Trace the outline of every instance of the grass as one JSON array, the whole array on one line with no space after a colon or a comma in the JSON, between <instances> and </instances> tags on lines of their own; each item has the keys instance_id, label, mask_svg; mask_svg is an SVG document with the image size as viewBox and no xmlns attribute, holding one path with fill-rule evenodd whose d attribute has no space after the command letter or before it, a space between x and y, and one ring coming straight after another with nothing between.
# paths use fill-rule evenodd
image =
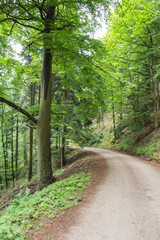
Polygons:
<instances>
[{"instance_id":1,"label":"grass","mask_svg":"<svg viewBox=\"0 0 160 240\"><path fill-rule=\"evenodd\" d=\"M0 213L0 240L21 240L25 239L25 232L33 227L34 225L39 223L39 218L45 215L46 217L53 218L58 214L60 210L63 210L76 205L81 199L81 190L84 189L87 183L90 179L90 177L86 176L83 172L79 174L72 176L68 178L52 184L45 188L41 191L37 191L35 194L31 195L29 188L25 191L20 191L14 199L6 209L6 210Z\"/></svg>"},{"instance_id":2,"label":"grass","mask_svg":"<svg viewBox=\"0 0 160 240\"><path fill-rule=\"evenodd\" d=\"M160 136L159 132L153 132L143 139L141 141L137 142L137 136L139 136L139 134L144 132L144 128L142 132L142 129L141 128L141 132L136 132L128 131L124 134L118 139L114 141L113 132L108 129L105 130L103 138L100 143L95 146L98 146L113 149L115 149L121 151L126 151L132 154L141 155L148 158L148 157L155 160L158 160L160 157L158 153L159 151L159 145L158 141Z\"/></svg>"},{"instance_id":3,"label":"grass","mask_svg":"<svg viewBox=\"0 0 160 240\"><path fill-rule=\"evenodd\" d=\"M153 159L158 160L159 158L159 156L157 152L158 150L158 141L157 139L153 139L152 141L148 143L144 142L140 143L138 146L134 146L132 152L134 154L143 155L147 157L149 157Z\"/></svg>"}]
</instances>

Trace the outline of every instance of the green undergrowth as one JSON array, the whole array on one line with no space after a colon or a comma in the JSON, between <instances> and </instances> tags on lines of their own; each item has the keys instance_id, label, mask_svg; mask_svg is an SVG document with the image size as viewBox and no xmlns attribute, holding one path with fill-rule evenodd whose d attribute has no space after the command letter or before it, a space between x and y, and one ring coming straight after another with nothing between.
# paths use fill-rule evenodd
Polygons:
<instances>
[{"instance_id":1,"label":"green undergrowth","mask_svg":"<svg viewBox=\"0 0 160 240\"><path fill-rule=\"evenodd\" d=\"M132 152L134 154L142 155L146 157L148 157L155 160L158 160L160 157L158 153L159 146L158 141L158 140L158 139L154 137L156 136L152 137L148 142L148 139L145 139L145 140L141 142L137 145L133 147Z\"/></svg>"},{"instance_id":2,"label":"green undergrowth","mask_svg":"<svg viewBox=\"0 0 160 240\"><path fill-rule=\"evenodd\" d=\"M14 199L6 209L6 210L0 213L0 240L20 240L25 239L25 233L30 229L37 224L41 224L40 219L45 216L49 218L54 218L60 211L71 207L76 205L81 199L81 190L85 188L87 183L90 179L90 177L85 175L82 171L82 173L75 175L60 181L52 184L40 191L35 192L32 196L30 193L30 190L22 191L19 192Z\"/></svg>"},{"instance_id":3,"label":"green undergrowth","mask_svg":"<svg viewBox=\"0 0 160 240\"><path fill-rule=\"evenodd\" d=\"M159 145L159 140L160 136L159 132L153 132L146 137L140 140L142 141L137 141L137 137L144 131L138 132L134 132L130 131L126 132L121 136L117 139L115 140L113 132L109 129L106 129L100 142L94 146L104 147L102 148L107 148L120 151L125 151L131 153L129 154L143 155L144 157L148 157L152 159L157 160L160 158L159 154L158 154L160 146Z\"/></svg>"}]
</instances>

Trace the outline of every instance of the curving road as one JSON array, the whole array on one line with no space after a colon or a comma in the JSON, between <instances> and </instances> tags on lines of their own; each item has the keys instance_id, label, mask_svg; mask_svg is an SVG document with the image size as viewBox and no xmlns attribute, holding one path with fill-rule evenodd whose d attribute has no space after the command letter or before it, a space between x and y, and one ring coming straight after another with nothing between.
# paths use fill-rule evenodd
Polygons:
<instances>
[{"instance_id":1,"label":"curving road","mask_svg":"<svg viewBox=\"0 0 160 240\"><path fill-rule=\"evenodd\" d=\"M68 232L64 236L64 240L160 240L160 168L156 167L141 160L135 157L107 150L92 148L84 148L87 150L93 151L103 156L107 162L107 167L105 181L100 185L98 190L90 203L82 208L75 226L70 227Z\"/></svg>"}]
</instances>

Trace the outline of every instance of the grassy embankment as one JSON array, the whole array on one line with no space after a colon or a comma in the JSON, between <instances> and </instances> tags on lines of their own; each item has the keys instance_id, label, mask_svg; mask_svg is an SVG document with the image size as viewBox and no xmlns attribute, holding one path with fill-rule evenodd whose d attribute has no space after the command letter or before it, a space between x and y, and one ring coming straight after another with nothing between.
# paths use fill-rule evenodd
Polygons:
<instances>
[{"instance_id":1,"label":"grassy embankment","mask_svg":"<svg viewBox=\"0 0 160 240\"><path fill-rule=\"evenodd\" d=\"M93 127L94 131L94 135L95 143L94 141L92 145L98 147L121 151L124 151L130 154L139 156L143 157L147 160L151 160L160 163L160 128L156 131L154 130L152 125L145 128L143 127L135 131L135 130L126 126L126 127L121 129L121 133L120 135L118 131L119 129L117 127L117 134L119 134L117 138L115 140L112 122L112 118L106 118L108 119L104 121L99 124L94 123Z\"/></svg>"},{"instance_id":2,"label":"grassy embankment","mask_svg":"<svg viewBox=\"0 0 160 240\"><path fill-rule=\"evenodd\" d=\"M63 214L64 210L76 205L81 201L81 197L82 191L88 184L91 178L90 171L88 163L91 158L91 153L85 153L78 151L71 151L70 161L66 167L58 170L54 169L54 176L56 177L57 181L45 188L41 191L37 191L33 194L31 194L31 189L23 187L23 180L21 178L22 184L18 183L19 189L19 193L15 195L15 196L9 204L9 206L5 208L0 211L0 239L3 240L18 240L26 239L26 236L29 236L30 231L33 227L37 226L43 226L43 222L47 219L51 219ZM33 181L33 186L37 187Z\"/></svg>"}]
</instances>

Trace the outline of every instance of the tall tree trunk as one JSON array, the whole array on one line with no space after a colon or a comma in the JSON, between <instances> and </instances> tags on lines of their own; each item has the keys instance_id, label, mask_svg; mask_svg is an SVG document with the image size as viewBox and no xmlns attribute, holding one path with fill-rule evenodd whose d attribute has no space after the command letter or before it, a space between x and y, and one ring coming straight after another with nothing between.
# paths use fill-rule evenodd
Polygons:
<instances>
[{"instance_id":1,"label":"tall tree trunk","mask_svg":"<svg viewBox=\"0 0 160 240\"><path fill-rule=\"evenodd\" d=\"M116 123L115 110L115 105L113 93L112 94L112 116L113 122L114 136L115 140L117 138L116 131Z\"/></svg>"},{"instance_id":2,"label":"tall tree trunk","mask_svg":"<svg viewBox=\"0 0 160 240\"><path fill-rule=\"evenodd\" d=\"M52 178L51 154L50 142L51 132L50 120L51 106L51 79L52 59L52 55L50 50L45 48L45 45L44 47L43 60L42 71L42 75L41 88L42 86L41 99L40 108L38 122L37 126L38 144L38 176L39 188L42 189L47 181Z\"/></svg>"},{"instance_id":3,"label":"tall tree trunk","mask_svg":"<svg viewBox=\"0 0 160 240\"><path fill-rule=\"evenodd\" d=\"M38 86L38 104L40 104L41 94L41 86Z\"/></svg>"},{"instance_id":4,"label":"tall tree trunk","mask_svg":"<svg viewBox=\"0 0 160 240\"><path fill-rule=\"evenodd\" d=\"M50 34L51 29L53 29L54 20L55 16L55 6L50 6L46 11L45 25L45 29L44 30L45 34L43 44L43 60L42 64L41 81L41 95L40 108L38 121L37 126L38 148L38 185L39 189L42 189L46 183L52 179L52 174L51 153L51 148L50 144L51 130L50 122L51 122L50 116L51 112L51 84L52 62L52 55L51 50L48 46L52 44L52 40ZM47 39L46 40L48 34L49 38Z\"/></svg>"},{"instance_id":5,"label":"tall tree trunk","mask_svg":"<svg viewBox=\"0 0 160 240\"><path fill-rule=\"evenodd\" d=\"M115 140L117 138L116 131L116 122L115 113L115 109L114 102L112 102L112 115L113 121L114 135Z\"/></svg>"},{"instance_id":6,"label":"tall tree trunk","mask_svg":"<svg viewBox=\"0 0 160 240\"><path fill-rule=\"evenodd\" d=\"M16 149L15 164L15 177L17 181L18 179L18 150L19 150L18 146L19 138L18 140L19 132L19 120L17 115L17 119L16 134Z\"/></svg>"},{"instance_id":7,"label":"tall tree trunk","mask_svg":"<svg viewBox=\"0 0 160 240\"><path fill-rule=\"evenodd\" d=\"M159 90L160 92L159 85L159 78L157 81L157 89L156 87L157 95L157 112L160 108L160 94Z\"/></svg>"},{"instance_id":8,"label":"tall tree trunk","mask_svg":"<svg viewBox=\"0 0 160 240\"><path fill-rule=\"evenodd\" d=\"M4 107L2 102L2 118L1 125L2 137L2 141L3 151L4 161L5 175L5 184L7 189L8 187L8 181L7 172L8 168L7 170L8 166L7 151L4 136L4 117L3 119L4 113Z\"/></svg>"},{"instance_id":9,"label":"tall tree trunk","mask_svg":"<svg viewBox=\"0 0 160 240\"><path fill-rule=\"evenodd\" d=\"M27 148L27 127L25 127L24 132L24 163L27 167L28 163L28 159Z\"/></svg>"},{"instance_id":10,"label":"tall tree trunk","mask_svg":"<svg viewBox=\"0 0 160 240\"><path fill-rule=\"evenodd\" d=\"M12 174L12 178L13 188L14 186L14 177L15 179L14 172L14 138L13 140L14 136L14 118L12 115L12 122L11 137L11 164Z\"/></svg>"},{"instance_id":11,"label":"tall tree trunk","mask_svg":"<svg viewBox=\"0 0 160 240\"><path fill-rule=\"evenodd\" d=\"M61 151L61 167L63 167L64 166L66 162L65 161L65 136L67 128L66 126L63 126L62 131L62 135L61 142L62 140L62 144L61 148L62 146Z\"/></svg>"},{"instance_id":12,"label":"tall tree trunk","mask_svg":"<svg viewBox=\"0 0 160 240\"><path fill-rule=\"evenodd\" d=\"M33 129L34 128L30 127L30 152L29 165L28 180L30 181L32 177L32 173L33 157ZM31 100L30 105L33 106L35 101L35 84L32 83L30 87L31 88L30 91L31 95L30 98Z\"/></svg>"},{"instance_id":13,"label":"tall tree trunk","mask_svg":"<svg viewBox=\"0 0 160 240\"><path fill-rule=\"evenodd\" d=\"M157 130L159 125L158 116L157 104L156 89L156 85L154 79L154 58L153 53L151 53L151 57L150 61L151 59L150 67L150 71L152 86L153 103L153 107L154 117L155 130ZM147 28L148 30L149 35L150 39L150 51L153 51L153 39L149 28Z\"/></svg>"},{"instance_id":14,"label":"tall tree trunk","mask_svg":"<svg viewBox=\"0 0 160 240\"><path fill-rule=\"evenodd\" d=\"M32 176L32 167L33 163L32 165L33 159L33 128L30 127L30 152L29 165L28 180L29 182L31 180Z\"/></svg>"}]
</instances>

